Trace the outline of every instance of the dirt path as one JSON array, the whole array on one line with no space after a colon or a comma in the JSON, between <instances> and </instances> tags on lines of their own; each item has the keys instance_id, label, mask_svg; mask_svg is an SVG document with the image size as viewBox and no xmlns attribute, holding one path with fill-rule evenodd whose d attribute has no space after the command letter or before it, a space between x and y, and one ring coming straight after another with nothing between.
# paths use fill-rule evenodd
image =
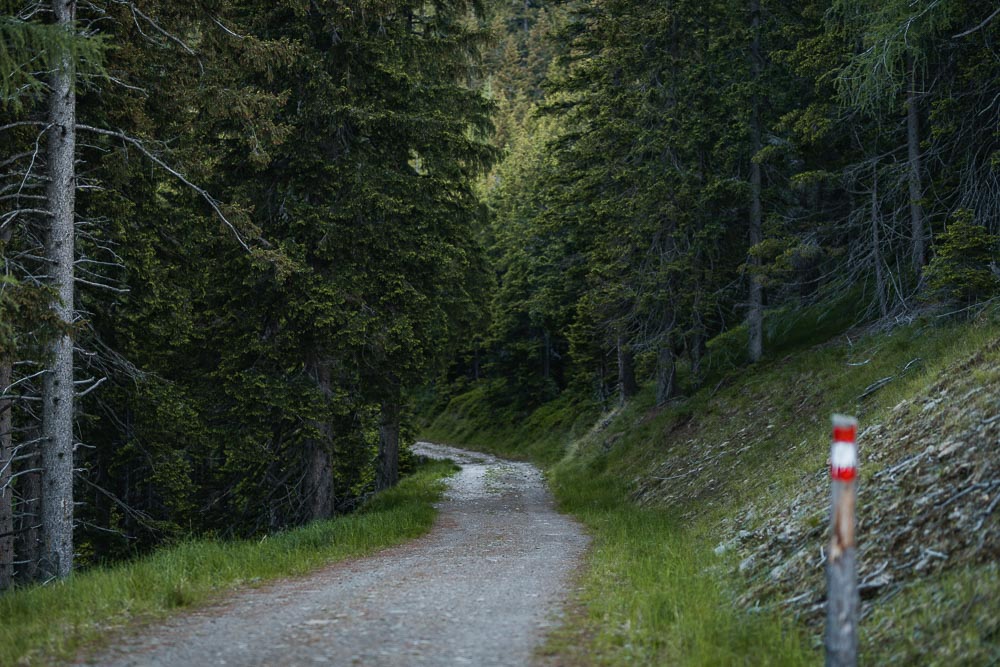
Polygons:
<instances>
[{"instance_id":1,"label":"dirt path","mask_svg":"<svg viewBox=\"0 0 1000 667\"><path fill-rule=\"evenodd\" d=\"M555 511L539 472L531 464L507 462L488 456L421 442L416 449L427 456L455 459L463 469L452 479L435 528L428 536L366 558L334 565L305 577L239 593L213 606L180 616L81 664L174 666L213 665L455 665L524 665L531 662L533 651L555 620L587 540L578 525Z\"/></svg>"}]
</instances>

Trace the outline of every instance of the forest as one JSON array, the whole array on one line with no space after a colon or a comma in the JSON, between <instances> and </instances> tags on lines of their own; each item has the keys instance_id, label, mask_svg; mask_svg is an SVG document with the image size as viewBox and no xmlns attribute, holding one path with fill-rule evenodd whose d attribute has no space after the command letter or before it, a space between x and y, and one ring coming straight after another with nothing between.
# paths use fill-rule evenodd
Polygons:
<instances>
[{"instance_id":1,"label":"forest","mask_svg":"<svg viewBox=\"0 0 1000 667\"><path fill-rule=\"evenodd\" d=\"M796 324L796 335L808 340L832 320L900 322L927 308L969 313L1000 294L1000 9L986 0L667 2L583 0L497 2L369 0L1 0L0 27L0 586L66 576L75 567L120 560L188 536L257 536L346 512L405 473L417 417L473 386L516 415L566 395L604 407L627 401L650 382L659 405L701 386L713 363L739 368L765 359L776 328L798 311L823 314Z\"/></svg>"}]
</instances>

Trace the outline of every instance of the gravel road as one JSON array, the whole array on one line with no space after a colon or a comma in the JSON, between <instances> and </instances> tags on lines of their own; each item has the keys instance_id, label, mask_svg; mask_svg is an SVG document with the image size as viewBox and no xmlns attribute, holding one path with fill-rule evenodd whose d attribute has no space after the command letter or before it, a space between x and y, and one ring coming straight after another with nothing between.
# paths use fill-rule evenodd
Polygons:
<instances>
[{"instance_id":1,"label":"gravel road","mask_svg":"<svg viewBox=\"0 0 1000 667\"><path fill-rule=\"evenodd\" d=\"M427 443L418 443L415 451L431 457L453 459L463 467L451 480L434 529L427 536L369 557L329 566L308 576L234 594L214 605L179 616L118 643L114 649L78 664L122 666L267 665L466 665L489 666L531 664L533 651L558 618L575 570L588 542L578 524L556 512L538 470L531 465Z\"/></svg>"}]
</instances>

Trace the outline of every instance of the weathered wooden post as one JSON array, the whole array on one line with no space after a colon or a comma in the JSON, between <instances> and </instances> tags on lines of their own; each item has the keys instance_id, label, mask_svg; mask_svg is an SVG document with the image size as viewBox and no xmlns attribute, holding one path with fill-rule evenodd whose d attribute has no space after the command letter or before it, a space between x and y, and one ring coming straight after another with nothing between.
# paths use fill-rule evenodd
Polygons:
<instances>
[{"instance_id":1,"label":"weathered wooden post","mask_svg":"<svg viewBox=\"0 0 1000 667\"><path fill-rule=\"evenodd\" d=\"M827 667L852 667L857 665L857 632L859 605L857 581L855 538L855 515L857 472L857 419L847 416L834 414L830 466L832 485L832 506L831 517L832 535L827 558L827 623L825 641Z\"/></svg>"}]
</instances>

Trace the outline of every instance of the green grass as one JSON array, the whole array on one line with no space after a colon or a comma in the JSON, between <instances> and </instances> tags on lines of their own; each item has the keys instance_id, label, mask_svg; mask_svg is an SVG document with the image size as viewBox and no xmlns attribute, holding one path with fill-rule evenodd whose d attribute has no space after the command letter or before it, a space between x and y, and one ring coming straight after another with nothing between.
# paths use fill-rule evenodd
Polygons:
<instances>
[{"instance_id":1,"label":"green grass","mask_svg":"<svg viewBox=\"0 0 1000 667\"><path fill-rule=\"evenodd\" d=\"M520 422L498 419L481 387L461 396L432 421L424 437L534 460L544 466L561 508L579 518L593 534L594 544L583 571L577 609L545 649L571 664L778 665L815 664L823 658L815 628L803 626L770 600L753 609L741 601L752 582L735 572L734 549L717 556L715 548L741 528L753 529L767 517L785 510L802 488L821 482L829 445L829 415L834 412L856 414L864 425L880 423L892 407L926 387L941 371L1000 336L1000 321L994 313L973 323L926 320L888 332L840 335L822 344L789 328L784 342L773 341L767 359L752 367L734 367L729 359L706 360L713 376L703 389L663 409L655 409L652 387L647 387L622 410L597 420L585 402L563 397ZM866 652L876 641L878 656L908 655L904 631L861 636ZM651 477L672 477L694 461L705 461L704 471L665 481L657 488ZM863 399L858 399L873 382L891 376L891 382ZM712 347L722 356L734 356L729 340ZM934 587L931 592L910 594L913 600L942 593ZM874 464L862 470L863 480L878 470ZM906 627L923 627L919 618Z\"/></svg>"},{"instance_id":2,"label":"green grass","mask_svg":"<svg viewBox=\"0 0 1000 667\"><path fill-rule=\"evenodd\" d=\"M482 384L452 399L447 408L435 416L421 431L421 439L439 443L468 447L517 459L534 461L544 466L552 465L562 458L566 444L589 429L598 412L591 403L566 394L525 415L502 409L496 409L492 404L488 385Z\"/></svg>"},{"instance_id":3,"label":"green grass","mask_svg":"<svg viewBox=\"0 0 1000 667\"><path fill-rule=\"evenodd\" d=\"M562 655L572 664L717 665L751 664L774 665L806 665L816 661L802 633L773 613L747 614L734 605L726 586L724 564L713 552L711 540L662 511L637 508L625 499L624 488L606 479L596 481L583 466L561 465L553 471L553 485L562 508L582 520L595 540L589 555L578 601L582 608L550 641L544 652Z\"/></svg>"},{"instance_id":4,"label":"green grass","mask_svg":"<svg viewBox=\"0 0 1000 667\"><path fill-rule=\"evenodd\" d=\"M392 490L381 493L356 513L250 541L192 541L159 550L153 554L129 563L81 572L60 583L14 590L0 597L0 665L43 664L58 658L69 658L83 645L96 643L112 629L124 627L131 622L160 617L182 608L203 603L240 585L252 585L278 577L303 574L328 563L365 555L428 532L437 513L433 506L444 490L443 478L456 469L448 462L427 463Z\"/></svg>"},{"instance_id":5,"label":"green grass","mask_svg":"<svg viewBox=\"0 0 1000 667\"><path fill-rule=\"evenodd\" d=\"M908 587L886 605L875 608L870 618L865 620L866 629L863 655L866 663L877 665L1000 665L1000 615L996 612L1000 597L1000 565L994 562L964 568L944 575L938 580L922 581Z\"/></svg>"}]
</instances>

